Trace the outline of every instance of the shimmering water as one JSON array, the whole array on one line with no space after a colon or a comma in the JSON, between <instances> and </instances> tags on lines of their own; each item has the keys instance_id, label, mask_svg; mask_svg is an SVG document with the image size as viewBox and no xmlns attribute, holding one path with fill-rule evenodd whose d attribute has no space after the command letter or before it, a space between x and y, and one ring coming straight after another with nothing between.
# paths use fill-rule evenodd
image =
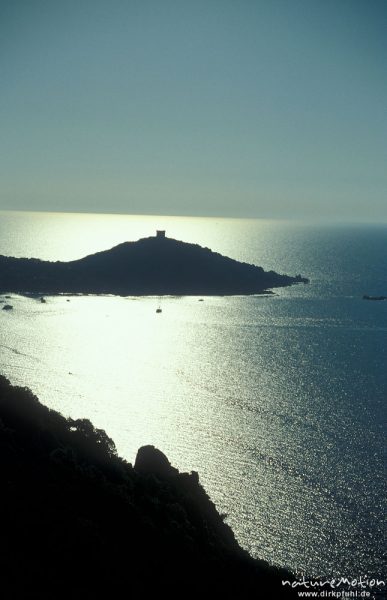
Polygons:
<instances>
[{"instance_id":1,"label":"shimmering water","mask_svg":"<svg viewBox=\"0 0 387 600\"><path fill-rule=\"evenodd\" d=\"M226 513L240 543L255 555L274 563L316 575L383 575L383 507L385 496L383 421L387 394L387 302L362 301L362 294L387 295L387 226L321 226L272 221L0 213L0 254L67 260L152 234L156 228L166 228L168 236L201 244L227 255L277 271L308 276L312 283L280 290L272 297L210 297L201 302L195 297L166 297L161 299L162 315L155 314L159 298L71 297L49 297L45 305L31 298L13 297L14 312L0 311L0 370L14 382L31 387L43 402L67 415L87 417L114 437L119 452L133 462L138 446L151 443L162 449L179 469L199 471L201 481L221 511Z\"/></svg>"}]
</instances>

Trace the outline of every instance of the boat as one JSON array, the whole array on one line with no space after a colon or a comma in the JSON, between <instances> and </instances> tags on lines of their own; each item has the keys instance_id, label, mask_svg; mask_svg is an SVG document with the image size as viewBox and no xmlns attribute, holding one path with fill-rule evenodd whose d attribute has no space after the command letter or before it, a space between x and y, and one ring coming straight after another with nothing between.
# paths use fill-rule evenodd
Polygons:
<instances>
[{"instance_id":1,"label":"boat","mask_svg":"<svg viewBox=\"0 0 387 600\"><path fill-rule=\"evenodd\" d=\"M363 298L364 300L379 301L387 300L387 296L377 296L363 295Z\"/></svg>"}]
</instances>

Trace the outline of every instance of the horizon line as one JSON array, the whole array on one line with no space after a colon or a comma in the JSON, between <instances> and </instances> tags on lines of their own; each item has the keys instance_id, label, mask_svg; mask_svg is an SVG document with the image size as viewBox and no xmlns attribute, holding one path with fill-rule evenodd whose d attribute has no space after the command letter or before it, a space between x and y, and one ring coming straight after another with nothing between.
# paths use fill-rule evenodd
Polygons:
<instances>
[{"instance_id":1,"label":"horizon line","mask_svg":"<svg viewBox=\"0 0 387 600\"><path fill-rule=\"evenodd\" d=\"M318 224L359 225L363 224L370 225L387 225L387 219L381 219L349 218L341 216L332 217L328 216L319 216L315 217L307 216L303 217L297 216L272 217L268 216L238 216L183 214L140 213L107 212L101 211L91 212L83 210L76 211L72 210L68 211L58 210L36 210L0 208L0 214L4 213L25 214L64 215L115 217L165 218L176 219L202 219L252 221L287 222L302 224Z\"/></svg>"}]
</instances>

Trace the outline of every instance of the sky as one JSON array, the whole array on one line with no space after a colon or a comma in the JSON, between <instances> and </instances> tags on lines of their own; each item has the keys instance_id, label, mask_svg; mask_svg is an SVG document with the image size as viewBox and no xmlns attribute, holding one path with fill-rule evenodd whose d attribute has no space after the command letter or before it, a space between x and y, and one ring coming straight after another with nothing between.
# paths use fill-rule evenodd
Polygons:
<instances>
[{"instance_id":1,"label":"sky","mask_svg":"<svg viewBox=\"0 0 387 600\"><path fill-rule=\"evenodd\" d=\"M387 0L0 0L0 209L269 218L311 218L387 221Z\"/></svg>"}]
</instances>

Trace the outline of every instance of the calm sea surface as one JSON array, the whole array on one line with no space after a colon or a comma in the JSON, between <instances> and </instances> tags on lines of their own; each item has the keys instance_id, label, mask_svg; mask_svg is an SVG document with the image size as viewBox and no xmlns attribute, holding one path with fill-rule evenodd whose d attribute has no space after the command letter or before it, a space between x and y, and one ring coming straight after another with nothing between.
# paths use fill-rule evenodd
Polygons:
<instances>
[{"instance_id":1,"label":"calm sea surface","mask_svg":"<svg viewBox=\"0 0 387 600\"><path fill-rule=\"evenodd\" d=\"M20 296L12 296L13 311L0 311L0 371L16 383L30 387L45 404L73 417L86 417L114 438L119 453L133 463L139 445L152 444L164 451L179 470L198 470L202 484L234 530L240 543L257 557L313 575L383 576L383 510L386 494L383 426L387 395L387 302L362 301L362 294L387 295L387 226L318 226L275 221L23 213L0 213L0 254L68 261L123 242L153 235L156 228L166 229L168 236L206 246L231 257L291 275L300 273L310 278L310 284L284 288L271 297L211 297L199 302L197 297L162 297L162 315L156 314L159 298L73 297L49 297L46 304Z\"/></svg>"}]
</instances>

